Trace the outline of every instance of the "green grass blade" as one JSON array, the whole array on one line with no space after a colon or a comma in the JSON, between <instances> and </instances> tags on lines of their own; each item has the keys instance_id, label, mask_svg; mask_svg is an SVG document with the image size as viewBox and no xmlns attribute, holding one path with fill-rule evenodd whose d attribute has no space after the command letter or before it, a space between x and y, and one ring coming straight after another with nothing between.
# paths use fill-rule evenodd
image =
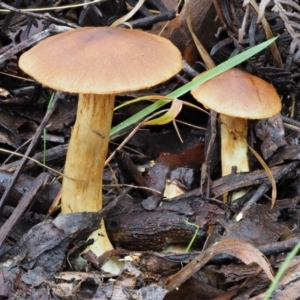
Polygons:
<instances>
[{"instance_id":1,"label":"green grass blade","mask_svg":"<svg viewBox=\"0 0 300 300\"><path fill-rule=\"evenodd\" d=\"M248 59L254 55L261 51L267 47L277 39L276 37L266 41L247 50L235 56L224 62L212 69L204 73L203 75L179 88L167 95L167 97L178 98L189 91L196 86L216 76ZM110 136L112 136L117 133L123 130L131 125L136 123L140 120L154 112L156 110L169 103L171 101L165 100L159 100L132 116L111 129Z\"/></svg>"},{"instance_id":2,"label":"green grass blade","mask_svg":"<svg viewBox=\"0 0 300 300\"><path fill-rule=\"evenodd\" d=\"M281 279L286 271L290 265L294 257L296 256L300 249L300 242L298 242L293 249L288 255L283 263L280 267L275 277L265 294L263 300L268 300L271 298L272 294L275 290Z\"/></svg>"},{"instance_id":3,"label":"green grass blade","mask_svg":"<svg viewBox=\"0 0 300 300\"><path fill-rule=\"evenodd\" d=\"M194 226L196 229L192 238L189 243L189 244L186 249L187 254L190 250L197 236L200 229L201 228L197 225L193 223L188 222L187 220L183 220L186 225Z\"/></svg>"}]
</instances>

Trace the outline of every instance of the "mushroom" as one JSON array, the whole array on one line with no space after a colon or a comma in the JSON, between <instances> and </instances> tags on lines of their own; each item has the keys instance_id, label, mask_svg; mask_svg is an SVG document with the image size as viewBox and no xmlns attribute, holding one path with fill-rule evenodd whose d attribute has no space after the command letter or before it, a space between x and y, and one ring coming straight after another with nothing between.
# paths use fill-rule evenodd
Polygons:
<instances>
[{"instance_id":1,"label":"mushroom","mask_svg":"<svg viewBox=\"0 0 300 300\"><path fill-rule=\"evenodd\" d=\"M262 119L271 117L277 114L281 111L281 101L275 89L272 85L260 78L235 68L233 68L196 87L191 92L194 98L205 106L214 110L220 114L221 132L221 154L222 176L229 175L232 171L232 167L236 166L238 172L249 172L249 166L247 154L247 149L248 119ZM234 193L232 200L237 199L245 193Z\"/></svg>"},{"instance_id":2,"label":"mushroom","mask_svg":"<svg viewBox=\"0 0 300 300\"><path fill-rule=\"evenodd\" d=\"M61 210L63 214L86 211L90 212L102 210L102 179L104 165L108 149L108 145L113 113L115 94L125 92L145 89L165 81L175 75L182 67L182 59L179 50L168 40L161 37L140 31L121 28L99 27L87 27L69 31L46 39L22 55L19 61L20 68L39 82L53 89L71 93L79 93L78 107L76 121L72 131L65 166L65 175L62 186ZM90 249L98 256L113 248L108 238L103 221L100 229L90 235L95 241ZM112 261L105 264L103 269L112 273L118 273L119 267L114 270Z\"/></svg>"}]
</instances>

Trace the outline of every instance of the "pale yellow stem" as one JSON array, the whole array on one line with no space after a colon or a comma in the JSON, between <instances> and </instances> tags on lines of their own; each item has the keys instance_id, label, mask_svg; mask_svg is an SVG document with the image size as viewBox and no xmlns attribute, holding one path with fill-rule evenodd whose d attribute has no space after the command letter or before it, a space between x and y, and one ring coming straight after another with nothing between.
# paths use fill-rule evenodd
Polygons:
<instances>
[{"instance_id":1,"label":"pale yellow stem","mask_svg":"<svg viewBox=\"0 0 300 300\"><path fill-rule=\"evenodd\" d=\"M114 104L114 95L104 95L80 94L79 97L76 122L73 128L66 159L65 170L65 175L75 179L74 181L65 177L63 180L62 193L62 205L61 210L63 214L86 211L91 212L99 211L102 207L102 180L104 164L108 149L109 135L112 120Z\"/></svg>"},{"instance_id":2,"label":"pale yellow stem","mask_svg":"<svg viewBox=\"0 0 300 300\"><path fill-rule=\"evenodd\" d=\"M107 154L114 104L114 95L106 95L80 94L79 97L76 122L73 128L69 145L65 166L65 176L63 180L62 193L61 210L63 214L79 212L95 212L102 209L102 182L104 165ZM95 238L95 243L90 248L98 257L105 252L113 249L106 232L103 221L100 229L92 233L90 237ZM108 271L113 272L110 267Z\"/></svg>"},{"instance_id":3,"label":"pale yellow stem","mask_svg":"<svg viewBox=\"0 0 300 300\"><path fill-rule=\"evenodd\" d=\"M222 176L229 175L232 171L232 167L236 166L238 172L249 172L249 166L247 152L248 152L247 143L248 123L248 119L236 118L224 115L220 115L221 127L221 154L222 172ZM241 190L241 191L233 193L232 199L233 201L238 198L244 195L246 192L245 190Z\"/></svg>"}]
</instances>

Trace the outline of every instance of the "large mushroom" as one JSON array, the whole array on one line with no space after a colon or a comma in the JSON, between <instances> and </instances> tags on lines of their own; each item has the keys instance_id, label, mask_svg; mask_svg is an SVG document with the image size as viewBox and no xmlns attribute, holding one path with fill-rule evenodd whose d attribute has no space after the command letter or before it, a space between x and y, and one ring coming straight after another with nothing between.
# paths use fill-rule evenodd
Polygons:
<instances>
[{"instance_id":1,"label":"large mushroom","mask_svg":"<svg viewBox=\"0 0 300 300\"><path fill-rule=\"evenodd\" d=\"M22 55L19 61L20 68L39 82L53 89L71 93L79 93L79 98L76 122L73 128L65 165L65 177L63 181L61 210L62 214L87 211L91 212L98 211L102 208L102 180L104 164L108 149L109 136L113 113L115 94L119 93L144 89L158 84L167 80L179 72L182 67L181 55L177 48L167 39L140 31L118 28L100 27L94 28L90 27L72 30L46 39ZM98 256L112 248L102 221L100 229L90 236L96 240L91 247L92 251ZM114 273L118 273L118 265L116 270L109 261L104 269Z\"/></svg>"},{"instance_id":2,"label":"large mushroom","mask_svg":"<svg viewBox=\"0 0 300 300\"><path fill-rule=\"evenodd\" d=\"M222 176L230 174L234 165L237 169L237 172L245 172L249 171L249 166L247 154L247 149L248 119L262 119L271 117L277 114L281 111L281 101L275 89L272 85L260 78L235 68L229 70L198 86L191 91L194 98L205 106L214 110L220 114L221 130L221 154ZM233 193L233 201L244 193Z\"/></svg>"}]
</instances>

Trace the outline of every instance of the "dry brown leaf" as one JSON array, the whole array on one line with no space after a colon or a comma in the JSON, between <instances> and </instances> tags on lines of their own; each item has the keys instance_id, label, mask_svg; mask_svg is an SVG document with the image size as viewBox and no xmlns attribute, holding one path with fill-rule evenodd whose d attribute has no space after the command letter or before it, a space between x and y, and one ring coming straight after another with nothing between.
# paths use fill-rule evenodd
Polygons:
<instances>
[{"instance_id":1,"label":"dry brown leaf","mask_svg":"<svg viewBox=\"0 0 300 300\"><path fill-rule=\"evenodd\" d=\"M187 25L191 35L193 39L198 51L202 58L205 64L208 69L211 69L215 67L215 64L208 52L207 52L205 48L197 37L193 30L192 25L190 10L191 10L189 0L185 0L185 2L186 8L187 8L185 13Z\"/></svg>"},{"instance_id":2,"label":"dry brown leaf","mask_svg":"<svg viewBox=\"0 0 300 300\"><path fill-rule=\"evenodd\" d=\"M187 61L192 66L199 58L194 41L188 29L187 20L187 9L186 4L184 4L180 13L172 20L167 23L160 22L154 25L150 32L160 35L172 41L182 53L183 59ZM192 24L193 31L196 36L200 38L204 48L208 49L215 39L214 33L217 31L220 24L219 20L215 20L216 14L214 7L211 0L205 0L201 1L201 5L199 5L199 0L189 0L190 10L189 16Z\"/></svg>"},{"instance_id":3,"label":"dry brown leaf","mask_svg":"<svg viewBox=\"0 0 300 300\"><path fill-rule=\"evenodd\" d=\"M257 22L259 23L262 19L264 16L266 7L270 2L270 0L261 0L260 5L259 3L259 8Z\"/></svg>"},{"instance_id":4,"label":"dry brown leaf","mask_svg":"<svg viewBox=\"0 0 300 300\"><path fill-rule=\"evenodd\" d=\"M114 27L116 27L121 24L126 22L127 21L132 17L133 17L135 13L139 10L144 3L145 0L139 0L137 4L133 8L130 12L118 19L109 26Z\"/></svg>"},{"instance_id":5,"label":"dry brown leaf","mask_svg":"<svg viewBox=\"0 0 300 300\"><path fill-rule=\"evenodd\" d=\"M253 148L248 145L248 147L249 149L263 167L271 183L272 188L271 197L271 205L272 209L274 207L277 196L277 191L276 182L274 177L270 169L263 159Z\"/></svg>"},{"instance_id":6,"label":"dry brown leaf","mask_svg":"<svg viewBox=\"0 0 300 300\"><path fill-rule=\"evenodd\" d=\"M184 282L192 276L204 266L210 259L219 254L225 254L233 256L239 259L246 264L256 263L262 268L269 278L271 280L273 280L273 276L271 267L267 259L260 251L250 244L240 240L234 239L229 238L214 244L188 264L182 269L174 275L168 278L165 288L171 291L180 286Z\"/></svg>"},{"instance_id":7,"label":"dry brown leaf","mask_svg":"<svg viewBox=\"0 0 300 300\"><path fill-rule=\"evenodd\" d=\"M272 31L268 22L264 16L264 15L261 16L259 16L257 22L261 21L261 23L265 31L267 39L270 39L274 37ZM275 59L278 66L278 67L283 68L283 64L280 53L279 52L276 43L272 43L269 47ZM255 1L256 0L250 0L250 2L251 4L258 14L259 14L259 7ZM259 17L261 17L261 19L259 19Z\"/></svg>"},{"instance_id":8,"label":"dry brown leaf","mask_svg":"<svg viewBox=\"0 0 300 300\"><path fill-rule=\"evenodd\" d=\"M178 115L180 113L183 104L181 100L177 99L173 99L170 109L163 115L155 119L145 122L145 125L163 125L173 121Z\"/></svg>"}]
</instances>

